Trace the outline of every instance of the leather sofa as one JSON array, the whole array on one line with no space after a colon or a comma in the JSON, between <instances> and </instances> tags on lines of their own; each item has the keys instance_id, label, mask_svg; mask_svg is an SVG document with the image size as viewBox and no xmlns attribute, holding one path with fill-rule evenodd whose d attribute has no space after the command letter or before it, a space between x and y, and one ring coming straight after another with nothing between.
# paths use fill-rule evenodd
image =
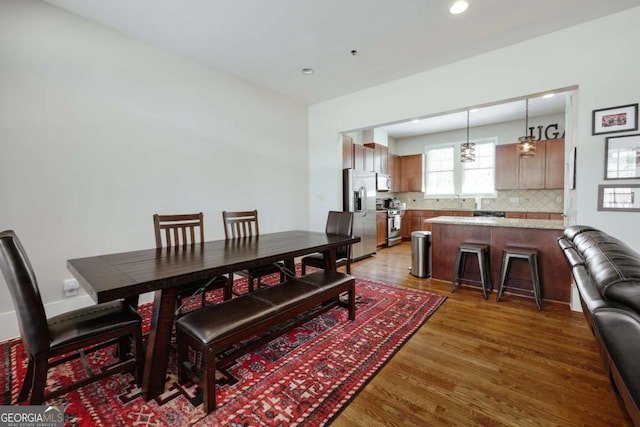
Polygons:
<instances>
[{"instance_id":1,"label":"leather sofa","mask_svg":"<svg viewBox=\"0 0 640 427\"><path fill-rule=\"evenodd\" d=\"M623 242L593 227L579 225L567 227L558 242L570 266L579 293L584 315L594 335L606 372L630 419L635 426L640 426L640 255Z\"/></svg>"}]
</instances>

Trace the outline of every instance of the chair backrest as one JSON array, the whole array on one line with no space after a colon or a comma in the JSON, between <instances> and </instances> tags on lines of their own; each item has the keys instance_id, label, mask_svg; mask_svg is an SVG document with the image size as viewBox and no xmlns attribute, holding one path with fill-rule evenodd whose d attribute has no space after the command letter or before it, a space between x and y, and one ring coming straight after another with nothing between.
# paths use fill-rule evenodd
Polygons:
<instances>
[{"instance_id":1,"label":"chair backrest","mask_svg":"<svg viewBox=\"0 0 640 427\"><path fill-rule=\"evenodd\" d=\"M49 349L49 333L46 315L34 272L24 249L14 231L9 230L0 232L0 267L10 292L18 320L21 338L26 351L31 355L40 353Z\"/></svg>"},{"instance_id":2,"label":"chair backrest","mask_svg":"<svg viewBox=\"0 0 640 427\"><path fill-rule=\"evenodd\" d=\"M226 239L234 238L255 236L259 235L258 217L258 213L257 209L252 211L245 211L233 212L223 211L222 213Z\"/></svg>"},{"instance_id":3,"label":"chair backrest","mask_svg":"<svg viewBox=\"0 0 640 427\"><path fill-rule=\"evenodd\" d=\"M156 244L156 247L171 247L188 245L198 243L196 242L204 243L203 212L195 214L163 215L155 214L153 216Z\"/></svg>"},{"instance_id":4,"label":"chair backrest","mask_svg":"<svg viewBox=\"0 0 640 427\"><path fill-rule=\"evenodd\" d=\"M325 231L327 234L331 234L351 236L353 233L353 212L329 211ZM337 255L336 253L337 259L349 257L350 245L337 248Z\"/></svg>"}]
</instances>

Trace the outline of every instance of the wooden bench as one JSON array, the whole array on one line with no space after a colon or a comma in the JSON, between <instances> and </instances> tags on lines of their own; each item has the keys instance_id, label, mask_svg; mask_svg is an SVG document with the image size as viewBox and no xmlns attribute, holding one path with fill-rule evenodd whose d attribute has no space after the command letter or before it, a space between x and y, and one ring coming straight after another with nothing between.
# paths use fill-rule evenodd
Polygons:
<instances>
[{"instance_id":1,"label":"wooden bench","mask_svg":"<svg viewBox=\"0 0 640 427\"><path fill-rule=\"evenodd\" d=\"M339 304L348 307L350 320L355 320L355 278L340 272L322 270L286 282L282 284L266 288L214 305L210 305L186 314L176 321L179 372L178 381L182 384L191 379L202 387L205 412L209 413L215 410L215 371L235 360L239 357L295 327ZM257 336L260 338L229 353L219 354L230 347ZM339 295L348 291L348 299L346 305L340 301ZM199 357L189 360L189 348L193 349ZM293 319L292 322L278 328L272 327ZM201 360L199 369L197 359Z\"/></svg>"}]
</instances>

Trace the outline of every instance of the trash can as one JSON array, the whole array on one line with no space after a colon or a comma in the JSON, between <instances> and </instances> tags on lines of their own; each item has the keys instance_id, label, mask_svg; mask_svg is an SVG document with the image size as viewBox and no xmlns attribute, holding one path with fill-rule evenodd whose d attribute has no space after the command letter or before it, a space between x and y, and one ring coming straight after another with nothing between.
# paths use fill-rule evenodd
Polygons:
<instances>
[{"instance_id":1,"label":"trash can","mask_svg":"<svg viewBox=\"0 0 640 427\"><path fill-rule=\"evenodd\" d=\"M410 272L413 276L421 278L430 277L431 275L431 232L427 231L415 231L411 233L411 250L412 260Z\"/></svg>"}]
</instances>

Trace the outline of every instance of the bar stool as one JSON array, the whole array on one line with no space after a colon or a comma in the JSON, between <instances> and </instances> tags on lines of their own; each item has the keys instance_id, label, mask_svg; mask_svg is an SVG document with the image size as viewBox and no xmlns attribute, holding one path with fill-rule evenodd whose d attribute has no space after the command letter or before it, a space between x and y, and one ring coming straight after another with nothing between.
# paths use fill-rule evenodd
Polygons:
<instances>
[{"instance_id":1,"label":"bar stool","mask_svg":"<svg viewBox=\"0 0 640 427\"><path fill-rule=\"evenodd\" d=\"M462 243L458 246L455 263L451 291L453 293L456 287L460 285L462 281L481 284L483 293L484 299L488 299L488 293L491 292L491 287L489 260L489 245L484 244L466 243ZM478 263L480 276L480 280L472 280L464 277L465 273L465 269L466 259L469 254L476 255Z\"/></svg>"},{"instance_id":2,"label":"bar stool","mask_svg":"<svg viewBox=\"0 0 640 427\"><path fill-rule=\"evenodd\" d=\"M515 289L528 292L533 293L538 310L541 310L541 296L537 257L537 249L526 248L504 247L503 251L500 280L496 301L497 303L499 301L505 289ZM528 262L530 270L532 286L532 290L515 287L507 286L508 276L512 259L522 259Z\"/></svg>"}]
</instances>

